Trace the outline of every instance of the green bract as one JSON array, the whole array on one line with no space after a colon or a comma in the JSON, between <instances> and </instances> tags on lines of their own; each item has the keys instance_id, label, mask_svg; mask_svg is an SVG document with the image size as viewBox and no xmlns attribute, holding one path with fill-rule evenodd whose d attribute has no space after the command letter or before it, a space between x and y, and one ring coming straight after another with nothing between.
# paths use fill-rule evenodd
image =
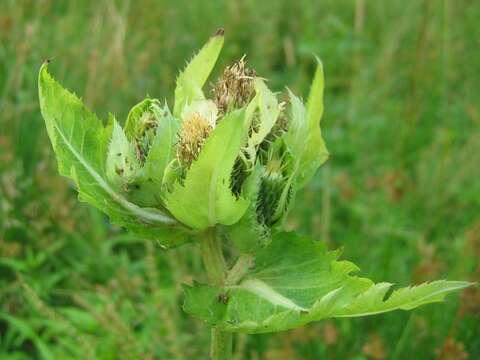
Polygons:
<instances>
[{"instance_id":1,"label":"green bract","mask_svg":"<svg viewBox=\"0 0 480 360\"><path fill-rule=\"evenodd\" d=\"M325 318L370 315L397 309L407 310L424 304L442 300L447 293L471 285L465 282L439 281L389 292L391 284L374 282L351 274L358 269L353 263L338 260L339 252L328 252L320 242L281 231L281 226L292 204L296 191L304 186L327 159L328 153L320 129L323 106L324 76L322 64L319 59L306 104L288 90L288 104L281 103L264 80L246 66L244 58L225 69L213 87L213 96L209 100L202 90L223 46L223 32L218 32L178 75L173 112L157 99L147 98L132 108L123 128L112 115L105 124L84 106L80 99L60 86L48 73L46 63L41 67L39 78L40 106L57 159L60 173L74 181L81 199L104 211L115 222L142 237L156 240L166 248L192 241L198 242L211 283L186 286L185 311L203 319L219 331L257 333L285 330ZM236 264L225 263L219 239L233 242ZM218 339L229 339L215 335L217 343L211 350L216 355L223 346Z\"/></svg>"}]
</instances>

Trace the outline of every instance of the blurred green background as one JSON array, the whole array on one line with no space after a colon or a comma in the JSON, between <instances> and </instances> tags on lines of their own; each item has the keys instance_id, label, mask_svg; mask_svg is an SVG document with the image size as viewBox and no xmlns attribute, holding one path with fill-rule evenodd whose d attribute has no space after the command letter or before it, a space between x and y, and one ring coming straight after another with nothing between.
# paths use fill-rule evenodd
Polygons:
<instances>
[{"instance_id":1,"label":"blurred green background","mask_svg":"<svg viewBox=\"0 0 480 360\"><path fill-rule=\"evenodd\" d=\"M226 29L226 44L218 69L247 53L249 64L279 92L288 87L304 97L315 68L314 53L323 58L326 74L326 112L321 125L332 156L307 189L300 193L286 227L313 235L333 248L344 247L344 257L357 263L365 276L402 285L440 278L480 281L480 38L480 2L472 0L295 0L196 1L174 0L108 1L0 0L0 359L204 359L207 355L209 334L202 323L181 313L181 282L188 282L201 265L195 248L185 247L166 253L153 244L133 237L110 225L103 215L77 200L71 184L57 174L55 161L39 111L36 82L39 67L46 58L54 59L49 69L60 82L77 93L104 119L109 111L124 120L129 108L148 94L171 102L177 71L220 25ZM473 287L439 305L430 305L411 312L399 312L366 318L323 322L281 334L236 337L234 359L480 359L480 290Z\"/></svg>"}]
</instances>

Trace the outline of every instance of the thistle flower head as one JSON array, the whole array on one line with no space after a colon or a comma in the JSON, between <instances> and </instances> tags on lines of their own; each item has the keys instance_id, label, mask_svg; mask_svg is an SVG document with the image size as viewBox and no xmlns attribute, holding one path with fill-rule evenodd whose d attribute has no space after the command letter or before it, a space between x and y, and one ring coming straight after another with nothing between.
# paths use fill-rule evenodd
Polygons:
<instances>
[{"instance_id":1,"label":"thistle flower head","mask_svg":"<svg viewBox=\"0 0 480 360\"><path fill-rule=\"evenodd\" d=\"M221 77L217 81L213 88L213 95L220 114L224 114L235 108L240 108L248 104L254 95L254 80L256 76L256 72L253 70L246 67L245 55L241 59L225 69Z\"/></svg>"},{"instance_id":2,"label":"thistle flower head","mask_svg":"<svg viewBox=\"0 0 480 360\"><path fill-rule=\"evenodd\" d=\"M134 141L136 156L140 164L144 164L154 140L158 126L159 120L154 114L151 110L146 110L140 117L138 121L135 125L135 132Z\"/></svg>"},{"instance_id":3,"label":"thistle flower head","mask_svg":"<svg viewBox=\"0 0 480 360\"><path fill-rule=\"evenodd\" d=\"M201 150L213 128L212 123L198 113L195 112L190 114L185 118L183 120L179 135L179 141L177 149L177 156L181 166L188 168L194 160L196 160Z\"/></svg>"},{"instance_id":4,"label":"thistle flower head","mask_svg":"<svg viewBox=\"0 0 480 360\"><path fill-rule=\"evenodd\" d=\"M56 150L64 146L56 155L63 160L61 171L77 183L82 198L109 214L115 221L142 235L146 234L161 239L168 233L169 246L187 241L189 231L202 231L213 226L223 226L235 243L248 250L257 239L266 236L280 226L291 205L295 191L308 181L327 156L319 125L323 107L323 70L319 63L306 105L289 91L289 106L277 99L277 94L269 89L265 80L257 76L254 70L247 68L245 57L225 68L213 87L210 100L202 90L214 66L223 45L223 32L217 32L178 76L173 111L156 99L148 98L131 108L123 129L113 117L105 127L77 98L60 87L46 71L46 65L41 71L40 82L44 96L41 103L49 134ZM62 101L67 102L73 117L67 121L58 111L66 106Z\"/></svg>"}]
</instances>

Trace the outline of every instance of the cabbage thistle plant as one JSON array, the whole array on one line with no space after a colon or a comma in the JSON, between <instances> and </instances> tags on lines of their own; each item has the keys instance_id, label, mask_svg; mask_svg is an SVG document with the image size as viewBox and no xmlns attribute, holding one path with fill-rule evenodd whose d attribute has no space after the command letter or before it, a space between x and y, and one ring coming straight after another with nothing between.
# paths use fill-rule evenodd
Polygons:
<instances>
[{"instance_id":1,"label":"cabbage thistle plant","mask_svg":"<svg viewBox=\"0 0 480 360\"><path fill-rule=\"evenodd\" d=\"M154 98L147 98L131 108L123 128L111 114L105 123L83 105L81 100L58 84L48 72L48 63L42 65L39 75L39 94L41 110L58 163L59 172L75 182L80 199L96 207L108 215L112 222L125 228L135 235L158 243L165 249L190 243L200 248L208 282L184 286L184 311L203 320L212 330L211 359L227 359L231 357L233 333L262 333L283 331L328 318L366 316L399 309L409 310L424 304L441 301L447 293L467 287L470 283L443 280L392 290L390 283L376 283L356 275L358 268L351 262L339 259L340 251L328 251L320 240L282 231L282 225L293 203L297 191L304 187L329 156L319 127L323 109L324 71L319 59L306 103L287 89L286 103L279 101L278 96L268 88L267 81L248 68L244 58L226 68L207 93L203 89L222 48L224 37L220 29L178 75L173 108ZM223 252L225 242L229 244L228 255Z\"/></svg>"}]
</instances>

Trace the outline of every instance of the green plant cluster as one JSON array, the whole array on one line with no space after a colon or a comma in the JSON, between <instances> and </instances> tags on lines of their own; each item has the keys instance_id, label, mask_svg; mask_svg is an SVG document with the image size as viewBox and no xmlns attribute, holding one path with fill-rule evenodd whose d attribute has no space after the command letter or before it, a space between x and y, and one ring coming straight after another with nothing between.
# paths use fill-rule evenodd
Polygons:
<instances>
[{"instance_id":1,"label":"green plant cluster","mask_svg":"<svg viewBox=\"0 0 480 360\"><path fill-rule=\"evenodd\" d=\"M478 170L476 154L479 150L477 113L479 74L475 42L479 34L476 24L480 9L475 3L414 1L399 3L312 1L238 2L211 1L200 4L178 1L103 2L7 1L0 3L0 337L0 358L84 358L94 354L98 359L204 357L209 334L202 331L204 325L179 311L183 296L176 284L190 281L189 275L202 273L197 249L185 246L161 256L153 245L110 225L98 211L76 202L76 193L68 182L58 177L37 102L37 69L42 60L53 55L52 70L70 89L78 89L84 101L105 118L108 109L124 119L130 107L148 93L173 104L172 94L179 65L195 51L217 24L225 24L229 36L219 68L249 53L249 64L269 80L268 86L277 90L290 83L295 94L306 94L316 66L312 53L321 54L327 71L326 108L323 133L332 154L331 160L299 194L285 225L324 240L329 248L345 247L343 257L353 260L373 279L390 279L402 284L448 277L478 281ZM323 321L288 333L235 337L236 358L309 358L324 357L353 358L401 358L413 352L421 358L478 356L478 290L473 288L439 306L428 306L412 313L398 312L364 319Z\"/></svg>"},{"instance_id":2,"label":"green plant cluster","mask_svg":"<svg viewBox=\"0 0 480 360\"><path fill-rule=\"evenodd\" d=\"M155 240L166 248L190 242L199 245L209 283L185 286L185 312L204 319L212 328L211 360L232 359L232 332L258 333L283 331L326 318L367 316L399 309L410 310L425 304L442 301L448 293L472 286L469 282L440 280L391 291L391 283L377 283L351 274L359 270L353 263L338 260L338 254L326 251L312 239L282 231L282 224L296 190L309 181L328 156L319 125L323 110L324 73L319 59L306 106L291 91L289 115L283 114L284 106L253 71L246 71L244 58L227 68L214 91L217 104L206 98L202 90L216 62L224 41L224 30L220 28L177 77L173 115L166 104L162 110L158 100L147 98L131 109L123 130L111 114L106 127L79 99L56 82L47 71L48 60L40 69L38 84L41 112L57 159L59 173L73 180L80 199L102 210L115 222L147 241ZM234 259L225 258L222 246L227 241L233 242L237 251L230 256ZM278 222L279 232L271 231Z\"/></svg>"}]
</instances>

